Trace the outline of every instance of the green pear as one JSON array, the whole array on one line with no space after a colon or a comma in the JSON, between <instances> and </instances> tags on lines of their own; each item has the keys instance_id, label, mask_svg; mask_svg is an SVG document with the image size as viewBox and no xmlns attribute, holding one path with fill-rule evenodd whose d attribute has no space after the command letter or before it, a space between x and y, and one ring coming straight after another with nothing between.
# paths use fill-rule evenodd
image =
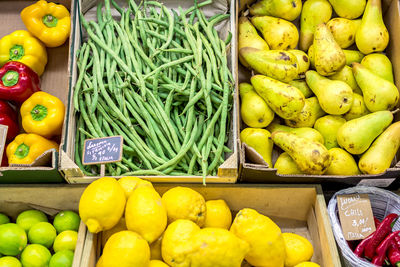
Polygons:
<instances>
[{"instance_id":1,"label":"green pear","mask_svg":"<svg viewBox=\"0 0 400 267\"><path fill-rule=\"evenodd\" d=\"M289 84L299 89L303 94L305 98L309 98L309 97L313 96L313 92L311 90L308 86L305 80L303 79L301 80L294 80L289 82Z\"/></svg>"},{"instance_id":2,"label":"green pear","mask_svg":"<svg viewBox=\"0 0 400 267\"><path fill-rule=\"evenodd\" d=\"M241 100L241 117L244 123L250 127L257 128L263 128L269 125L274 118L275 113L271 110L267 104L256 92L251 84L246 83L242 83L239 85L239 89Z\"/></svg>"},{"instance_id":3,"label":"green pear","mask_svg":"<svg viewBox=\"0 0 400 267\"><path fill-rule=\"evenodd\" d=\"M364 101L363 96L356 93L354 93L353 96L353 104L350 110L345 114L344 113L344 117L347 121L350 120L355 119L361 117L370 113L370 112L365 105Z\"/></svg>"},{"instance_id":4,"label":"green pear","mask_svg":"<svg viewBox=\"0 0 400 267\"><path fill-rule=\"evenodd\" d=\"M326 25L327 24L322 23L317 26L314 35L314 43L313 41L314 49L314 60L315 68L320 75L326 76L331 75L335 73L344 67L346 63L346 58L344 53L333 37L332 33L329 30Z\"/></svg>"},{"instance_id":5,"label":"green pear","mask_svg":"<svg viewBox=\"0 0 400 267\"><path fill-rule=\"evenodd\" d=\"M299 89L288 84L284 83L263 75L256 75L251 78L251 82L254 87L256 91L266 102L273 111L281 117L285 119L289 119L298 116L302 110L305 104L305 99L303 95Z\"/></svg>"},{"instance_id":6,"label":"green pear","mask_svg":"<svg viewBox=\"0 0 400 267\"><path fill-rule=\"evenodd\" d=\"M315 123L314 128L320 132L324 138L324 144L327 149L330 149L334 147L338 147L337 136L337 132L338 130L346 121L343 117L335 115L328 115L318 119Z\"/></svg>"},{"instance_id":7,"label":"green pear","mask_svg":"<svg viewBox=\"0 0 400 267\"><path fill-rule=\"evenodd\" d=\"M366 174L377 174L385 172L390 166L400 146L400 122L396 122L391 125L375 140L371 146L362 156L359 161L359 167L362 172Z\"/></svg>"},{"instance_id":8,"label":"green pear","mask_svg":"<svg viewBox=\"0 0 400 267\"><path fill-rule=\"evenodd\" d=\"M251 21L258 31L262 33L264 39L269 45L270 49L277 50L284 50L293 49L297 46L299 38L299 34L296 26L292 23L283 19L273 17L269 16L255 16L251 18Z\"/></svg>"},{"instance_id":9,"label":"green pear","mask_svg":"<svg viewBox=\"0 0 400 267\"><path fill-rule=\"evenodd\" d=\"M299 168L296 163L290 156L287 152L284 152L280 154L275 163L274 168L277 169L277 173L280 174L286 175L295 174L303 174L303 173Z\"/></svg>"},{"instance_id":10,"label":"green pear","mask_svg":"<svg viewBox=\"0 0 400 267\"><path fill-rule=\"evenodd\" d=\"M339 129L337 133L337 138L338 144L352 154L356 154L356 155L364 153L369 147L376 137L378 136L389 126L393 119L393 114L389 111L378 111L365 115L365 116L348 121L342 125Z\"/></svg>"},{"instance_id":11,"label":"green pear","mask_svg":"<svg viewBox=\"0 0 400 267\"><path fill-rule=\"evenodd\" d=\"M333 148L329 149L329 153L331 157L331 163L327 170L325 174L328 175L348 175L348 176L361 174L356 162L351 154L340 148Z\"/></svg>"},{"instance_id":12,"label":"green pear","mask_svg":"<svg viewBox=\"0 0 400 267\"><path fill-rule=\"evenodd\" d=\"M269 50L269 47L266 41L260 36L258 34L256 29L248 19L247 17L241 17L239 18L238 29L238 48L239 50L244 47L252 47L261 50ZM240 53L239 54L239 59L242 64L246 67L249 67L248 63L244 60Z\"/></svg>"},{"instance_id":13,"label":"green pear","mask_svg":"<svg viewBox=\"0 0 400 267\"><path fill-rule=\"evenodd\" d=\"M353 74L353 72L352 68L346 65L340 71L333 75L329 76L330 79L334 80L338 80L342 81L346 83L352 88L353 92L358 94L362 94L362 92L357 83Z\"/></svg>"},{"instance_id":14,"label":"green pear","mask_svg":"<svg viewBox=\"0 0 400 267\"><path fill-rule=\"evenodd\" d=\"M329 153L327 149L320 143L308 140L300 137L294 134L281 131L277 131L271 135L272 141L291 156L291 157L296 163L301 171L307 174L322 174L326 171L329 166L331 161Z\"/></svg>"},{"instance_id":15,"label":"green pear","mask_svg":"<svg viewBox=\"0 0 400 267\"><path fill-rule=\"evenodd\" d=\"M375 52L380 52L384 50L387 46L389 42L389 34L382 17L381 0L368 0L362 19L361 25L359 27L356 33L356 44L358 48L361 52L365 54L369 54Z\"/></svg>"},{"instance_id":16,"label":"green pear","mask_svg":"<svg viewBox=\"0 0 400 267\"><path fill-rule=\"evenodd\" d=\"M318 98L319 103L321 107L326 113L334 115L340 115L345 113L349 111L353 103L353 91L349 85L342 81L335 80L331 80L319 74L315 71L306 71L306 81L310 88Z\"/></svg>"},{"instance_id":17,"label":"green pear","mask_svg":"<svg viewBox=\"0 0 400 267\"><path fill-rule=\"evenodd\" d=\"M298 76L294 79L301 79L305 77L305 73L309 68L310 67L310 63L309 59L307 55L304 51L300 50L298 50L292 49L294 50L289 50L287 51L291 53L296 56L298 68Z\"/></svg>"},{"instance_id":18,"label":"green pear","mask_svg":"<svg viewBox=\"0 0 400 267\"><path fill-rule=\"evenodd\" d=\"M289 21L293 21L299 16L302 9L302 0L260 0L255 4L250 7L250 15L265 15L282 18Z\"/></svg>"},{"instance_id":19,"label":"green pear","mask_svg":"<svg viewBox=\"0 0 400 267\"><path fill-rule=\"evenodd\" d=\"M308 139L308 140L318 142L322 144L324 143L324 139L322 135L318 131L313 128L306 127L294 128L285 125L281 125L275 122L272 122L266 129L272 133L273 133L277 131L283 131L291 133L303 138Z\"/></svg>"},{"instance_id":20,"label":"green pear","mask_svg":"<svg viewBox=\"0 0 400 267\"><path fill-rule=\"evenodd\" d=\"M264 160L271 169L272 167L272 155L273 143L270 137L271 136L270 132L264 129L254 128L245 128L240 134L241 143L242 142L246 144L255 150Z\"/></svg>"},{"instance_id":21,"label":"green pear","mask_svg":"<svg viewBox=\"0 0 400 267\"><path fill-rule=\"evenodd\" d=\"M327 26L336 41L341 48L347 48L353 44L354 44L355 40L355 35L358 28L361 23L361 19L355 20L351 20L344 18L333 18L327 22Z\"/></svg>"},{"instance_id":22,"label":"green pear","mask_svg":"<svg viewBox=\"0 0 400 267\"><path fill-rule=\"evenodd\" d=\"M392 64L388 57L385 55L381 53L373 53L366 56L362 59L361 64L366 67L377 75L385 79L390 82L394 83Z\"/></svg>"},{"instance_id":23,"label":"green pear","mask_svg":"<svg viewBox=\"0 0 400 267\"><path fill-rule=\"evenodd\" d=\"M361 52L354 50L349 50L343 49L344 55L345 53L346 61L346 65L351 66L353 62L355 62L360 63L364 57L364 53L363 55Z\"/></svg>"},{"instance_id":24,"label":"green pear","mask_svg":"<svg viewBox=\"0 0 400 267\"><path fill-rule=\"evenodd\" d=\"M297 128L298 127L313 127L316 120L324 115L325 113L321 108L318 101L317 97L313 97L305 99L305 104L301 112L295 117L291 119L286 119L285 122L288 126Z\"/></svg>"},{"instance_id":25,"label":"green pear","mask_svg":"<svg viewBox=\"0 0 400 267\"><path fill-rule=\"evenodd\" d=\"M308 0L304 2L303 8L301 13L300 26L300 33L299 48L304 51L307 51L313 42L314 37L314 33L316 29L317 25L328 22L332 15L332 8L327 0Z\"/></svg>"},{"instance_id":26,"label":"green pear","mask_svg":"<svg viewBox=\"0 0 400 267\"><path fill-rule=\"evenodd\" d=\"M339 17L341 17L349 19L355 19L359 17L363 14L366 3L366 0L329 0L333 8Z\"/></svg>"},{"instance_id":27,"label":"green pear","mask_svg":"<svg viewBox=\"0 0 400 267\"><path fill-rule=\"evenodd\" d=\"M296 57L292 54L286 51L280 50L260 50L253 48L249 47L241 48L239 52L246 61L250 66L254 70L261 74L266 75L274 79L284 82L288 82L292 80L296 77L298 73L297 66L297 61Z\"/></svg>"},{"instance_id":28,"label":"green pear","mask_svg":"<svg viewBox=\"0 0 400 267\"><path fill-rule=\"evenodd\" d=\"M353 63L353 72L356 80L363 93L364 100L365 104L369 111L373 112L383 110L391 110L397 105L399 97L399 92L397 88L394 84L379 76L374 73L364 66L358 63Z\"/></svg>"}]
</instances>

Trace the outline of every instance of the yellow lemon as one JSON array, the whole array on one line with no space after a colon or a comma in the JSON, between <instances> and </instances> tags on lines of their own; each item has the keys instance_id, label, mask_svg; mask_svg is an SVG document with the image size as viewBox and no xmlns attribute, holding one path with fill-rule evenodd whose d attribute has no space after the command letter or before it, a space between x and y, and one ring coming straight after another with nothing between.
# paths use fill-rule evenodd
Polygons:
<instances>
[{"instance_id":1,"label":"yellow lemon","mask_svg":"<svg viewBox=\"0 0 400 267\"><path fill-rule=\"evenodd\" d=\"M292 233L284 233L282 234L285 244L286 253L285 266L288 267L292 267L302 262L309 261L313 255L313 247L311 243L305 238L299 235Z\"/></svg>"},{"instance_id":2,"label":"yellow lemon","mask_svg":"<svg viewBox=\"0 0 400 267\"><path fill-rule=\"evenodd\" d=\"M202 195L195 191L189 188L185 187L175 187L165 192L162 198L164 204L167 210L168 218L169 223L179 219L187 219L193 221L201 227L203 226L205 221L206 215L206 207L205 200Z\"/></svg>"},{"instance_id":3,"label":"yellow lemon","mask_svg":"<svg viewBox=\"0 0 400 267\"><path fill-rule=\"evenodd\" d=\"M192 251L192 246L190 242L188 242L193 235L200 230L199 226L193 222L189 220L176 220L168 226L164 233L161 248L163 261L173 267L177 266L182 267L190 267L190 260L187 255Z\"/></svg>"},{"instance_id":4,"label":"yellow lemon","mask_svg":"<svg viewBox=\"0 0 400 267\"><path fill-rule=\"evenodd\" d=\"M239 238L228 230L219 228L204 228L194 234L190 242L193 244L194 251L190 254L191 262L191 267L240 267L243 260L246 254L249 250L249 244Z\"/></svg>"},{"instance_id":5,"label":"yellow lemon","mask_svg":"<svg viewBox=\"0 0 400 267\"><path fill-rule=\"evenodd\" d=\"M153 187L145 186L140 186L134 190L127 202L125 213L125 217L127 229L138 233L146 240L151 243L158 239L164 231L167 225L167 213L160 196Z\"/></svg>"},{"instance_id":6,"label":"yellow lemon","mask_svg":"<svg viewBox=\"0 0 400 267\"><path fill-rule=\"evenodd\" d=\"M157 240L150 244L151 260L162 260L161 248L162 240L163 236L157 239Z\"/></svg>"},{"instance_id":7,"label":"yellow lemon","mask_svg":"<svg viewBox=\"0 0 400 267\"><path fill-rule=\"evenodd\" d=\"M103 248L109 238L114 234L121 231L126 230L127 230L125 219L123 216L118 223L112 228L103 232L102 235L102 244Z\"/></svg>"},{"instance_id":8,"label":"yellow lemon","mask_svg":"<svg viewBox=\"0 0 400 267\"><path fill-rule=\"evenodd\" d=\"M137 187L139 184L152 186L151 182L149 182L145 180L143 180L137 177L125 176L127 177L123 177L117 181L119 182L125 193L126 198L128 198Z\"/></svg>"},{"instance_id":9,"label":"yellow lemon","mask_svg":"<svg viewBox=\"0 0 400 267\"><path fill-rule=\"evenodd\" d=\"M149 267L170 267L167 264L159 260L151 260L150 263Z\"/></svg>"},{"instance_id":10,"label":"yellow lemon","mask_svg":"<svg viewBox=\"0 0 400 267\"><path fill-rule=\"evenodd\" d=\"M280 228L269 218L252 209L242 209L237 214L231 226L230 231L240 238L248 242L251 248L249 252L246 254L245 258L247 262L254 266L273 267L283 267L285 258L285 245Z\"/></svg>"},{"instance_id":11,"label":"yellow lemon","mask_svg":"<svg viewBox=\"0 0 400 267\"><path fill-rule=\"evenodd\" d=\"M119 184L116 179L112 178L103 177L90 184L84 191L80 199L79 206L79 214L83 222L87 225L88 229L91 233L96 233L113 228L118 223L122 216L124 211L126 200L125 194L122 188Z\"/></svg>"},{"instance_id":12,"label":"yellow lemon","mask_svg":"<svg viewBox=\"0 0 400 267\"><path fill-rule=\"evenodd\" d=\"M111 236L107 242L104 248L101 258L100 266L115 267L148 267L150 260L150 249L147 241L143 239L140 235L134 232L130 231L121 231Z\"/></svg>"},{"instance_id":13,"label":"yellow lemon","mask_svg":"<svg viewBox=\"0 0 400 267\"><path fill-rule=\"evenodd\" d=\"M232 215L230 210L228 206L224 200L211 200L206 202L206 218L205 222L204 227L208 227L219 228L229 229L230 226L232 222Z\"/></svg>"},{"instance_id":14,"label":"yellow lemon","mask_svg":"<svg viewBox=\"0 0 400 267\"><path fill-rule=\"evenodd\" d=\"M319 267L321 266L317 264L312 262L303 262L301 263L296 265L295 267Z\"/></svg>"}]
</instances>

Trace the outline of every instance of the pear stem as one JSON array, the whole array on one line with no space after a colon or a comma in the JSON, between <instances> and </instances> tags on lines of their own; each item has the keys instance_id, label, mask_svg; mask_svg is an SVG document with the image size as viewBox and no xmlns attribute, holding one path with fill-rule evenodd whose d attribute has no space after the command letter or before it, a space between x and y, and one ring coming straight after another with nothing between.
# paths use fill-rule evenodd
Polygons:
<instances>
[{"instance_id":1,"label":"pear stem","mask_svg":"<svg viewBox=\"0 0 400 267\"><path fill-rule=\"evenodd\" d=\"M394 115L397 114L400 110L400 108L395 109L397 110L392 111L393 116Z\"/></svg>"}]
</instances>

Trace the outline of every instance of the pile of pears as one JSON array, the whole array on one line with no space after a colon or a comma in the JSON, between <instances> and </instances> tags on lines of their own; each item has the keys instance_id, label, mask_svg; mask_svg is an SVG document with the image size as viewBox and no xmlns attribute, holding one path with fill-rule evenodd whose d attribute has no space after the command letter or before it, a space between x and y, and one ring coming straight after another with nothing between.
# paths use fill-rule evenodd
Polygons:
<instances>
[{"instance_id":1,"label":"pile of pears","mask_svg":"<svg viewBox=\"0 0 400 267\"><path fill-rule=\"evenodd\" d=\"M380 174L390 167L400 145L400 122L393 122L399 98L399 92L394 83L392 65L388 57L383 53L389 42L389 34L382 17L381 0L284 0L259 0L248 9L239 19L239 34L238 38L239 58L242 65L251 71L252 75L249 83L241 83L239 87L241 102L241 117L245 126L240 135L241 141L256 151L270 168L274 167L279 174L341 175ZM272 156L274 144L282 152L273 165Z\"/></svg>"}]
</instances>

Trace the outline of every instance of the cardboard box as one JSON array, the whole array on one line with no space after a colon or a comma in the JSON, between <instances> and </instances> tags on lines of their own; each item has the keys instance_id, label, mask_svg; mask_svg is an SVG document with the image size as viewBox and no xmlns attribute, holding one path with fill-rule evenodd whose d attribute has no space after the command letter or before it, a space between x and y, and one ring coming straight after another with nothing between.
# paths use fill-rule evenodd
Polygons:
<instances>
[{"instance_id":1,"label":"cardboard box","mask_svg":"<svg viewBox=\"0 0 400 267\"><path fill-rule=\"evenodd\" d=\"M39 210L45 213L52 218L59 212L63 210L70 210L78 212L78 206L80 197L85 187L81 186L30 186L6 186L8 185L0 187L0 212L5 214L12 218L12 221L15 222L17 215L23 211L33 209ZM75 262L81 258L84 241L87 233L85 224L81 222L78 233L77 245L75 250L74 261Z\"/></svg>"},{"instance_id":2,"label":"cardboard box","mask_svg":"<svg viewBox=\"0 0 400 267\"><path fill-rule=\"evenodd\" d=\"M89 183L99 178L100 176L93 177L84 175L74 161L74 150L76 130L75 115L72 98L75 83L77 78L76 53L85 37L83 27L80 22L79 15L81 11L87 19L94 19L95 10L98 2L103 0L97 0L93 1L87 0L79 0L77 6L76 12L74 16L75 33L74 40L72 44L71 59L73 67L71 70L72 81L70 87L70 98L68 110L68 130L66 133L65 141L61 154L61 165L60 170L64 175L66 180L70 183ZM237 106L238 96L235 89L233 113L230 132L229 145L233 152L226 159L224 163L219 167L217 176L208 176L205 183L235 183L239 174L239 150L237 145L238 133L238 111ZM237 51L236 46L236 29L235 14L237 2L228 0L219 0L214 2L215 7L209 7L207 15L226 10L232 14L231 20L226 22L224 31L231 31L233 36L228 54L228 64L236 79L237 67L237 58L236 53L231 51ZM138 176L154 182L175 182L196 183L203 182L203 177L199 176L181 176L177 177L167 176ZM175 1L170 0L163 2L166 6L176 8L178 4L184 7L189 7L193 5L195 1L188 1L184 3L178 3ZM122 0L119 4L123 4ZM237 89L237 81L235 87Z\"/></svg>"},{"instance_id":3,"label":"cardboard box","mask_svg":"<svg viewBox=\"0 0 400 267\"><path fill-rule=\"evenodd\" d=\"M240 210L244 208L252 208L269 217L280 226L283 232L293 232L301 235L310 240L314 248L314 255L312 260L324 267L341 266L336 245L328 217L325 200L319 185L237 185L214 185L211 187L206 187L199 185L186 185L202 194L206 200L219 199L224 199L233 212L233 217ZM95 235L87 233L80 265L75 265L72 267L94 267L101 253L101 233ZM165 184L155 185L156 189L161 195L174 186Z\"/></svg>"},{"instance_id":4,"label":"cardboard box","mask_svg":"<svg viewBox=\"0 0 400 267\"><path fill-rule=\"evenodd\" d=\"M388 187L400 174L400 151L397 155L390 168L384 173L377 175L336 176L330 175L281 175L276 173L276 169L269 168L265 165L259 163L257 154L253 149L249 149L241 145L239 158L240 162L240 180L247 182L263 183L340 183L352 185L363 185L384 187ZM396 86L400 89L400 46L395 44L400 43L400 6L399 1L391 0L382 0L383 10L383 15L386 27L388 28L390 39L386 52L392 63ZM239 64L239 82L249 82L250 76L250 72ZM243 11L255 1L252 0L241 0L239 9ZM275 161L278 155L275 149L273 160ZM241 121L241 129L246 128ZM398 114L395 119L396 121L400 120Z\"/></svg>"},{"instance_id":5,"label":"cardboard box","mask_svg":"<svg viewBox=\"0 0 400 267\"><path fill-rule=\"evenodd\" d=\"M5 167L0 167L0 183L57 183L65 181L58 171L59 154L54 150L43 155L33 166ZM69 44L73 33L71 30L70 38L62 46L55 48L47 48L48 60L44 73L41 77L41 90L49 93L59 98L67 106L68 101L69 69L70 64L69 59ZM26 30L19 13L27 6L34 4L36 1L31 0L19 1L7 0L9 1L1 1L0 15L2 23L0 26L0 38L11 33L16 30ZM67 7L70 12L74 10L74 1L68 0L61 0L57 2ZM66 130L65 123L62 131Z\"/></svg>"}]
</instances>

